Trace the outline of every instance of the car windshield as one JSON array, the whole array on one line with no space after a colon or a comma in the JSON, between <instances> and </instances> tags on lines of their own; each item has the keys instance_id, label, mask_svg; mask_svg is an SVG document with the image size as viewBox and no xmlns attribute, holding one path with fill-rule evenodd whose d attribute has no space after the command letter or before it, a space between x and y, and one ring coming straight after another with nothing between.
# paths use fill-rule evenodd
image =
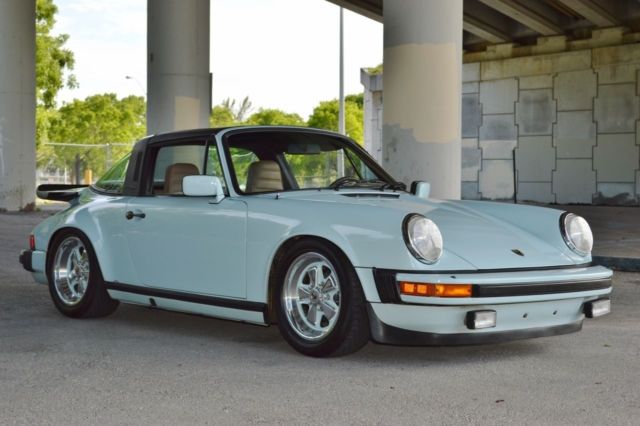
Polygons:
<instances>
[{"instance_id":1,"label":"car windshield","mask_svg":"<svg viewBox=\"0 0 640 426\"><path fill-rule=\"evenodd\" d=\"M225 141L225 150L230 162L233 182L238 192L247 194L308 189L337 189L351 187L365 187L373 189L403 189L402 185L396 182L373 161L364 151L349 141L339 137L325 134L297 131L264 131L262 132L242 132L228 136Z\"/></svg>"}]
</instances>

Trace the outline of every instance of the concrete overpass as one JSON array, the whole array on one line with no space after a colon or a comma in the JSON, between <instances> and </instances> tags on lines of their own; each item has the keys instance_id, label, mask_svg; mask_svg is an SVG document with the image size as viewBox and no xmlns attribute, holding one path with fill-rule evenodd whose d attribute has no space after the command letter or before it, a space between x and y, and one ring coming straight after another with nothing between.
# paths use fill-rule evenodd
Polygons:
<instances>
[{"instance_id":1,"label":"concrete overpass","mask_svg":"<svg viewBox=\"0 0 640 426\"><path fill-rule=\"evenodd\" d=\"M501 200L514 198L545 203L566 203L640 205L640 32L640 2L626 0L464 0L462 13L444 14L444 2L384 0L364 0L329 0L335 3L385 23L384 75L363 71L362 80L365 87L365 141L370 152L399 178L411 180L417 177L435 182L460 182L461 198ZM462 93L456 91L457 70L447 66L447 58L434 52L453 40L462 44ZM438 135L455 133L461 123L461 154L453 137L448 144ZM443 39L442 27L460 29L461 39ZM460 115L453 112L455 99L462 99ZM452 196L454 188L443 194L439 185L437 195ZM462 117L458 123L448 123L447 117ZM397 54L402 50L413 52L400 59ZM461 166L461 175L457 174L455 158ZM429 28L437 28L436 32L428 35ZM398 34L405 38L398 44Z\"/></svg>"},{"instance_id":2,"label":"concrete overpass","mask_svg":"<svg viewBox=\"0 0 640 426\"><path fill-rule=\"evenodd\" d=\"M383 7L382 0L329 0L384 23L384 107L383 144L386 152L381 161L397 177L408 182L418 179L431 181L435 197L460 198L463 174L461 120L463 96L463 56L475 55L478 62L497 57L510 57L556 49L558 44L579 44L581 39L591 37L595 29L620 25L630 30L619 35L635 41L640 6L636 1L571 0L386 0ZM207 125L211 93L209 79L209 0L148 0L148 131L152 133ZM34 42L35 0L1 0L0 5L0 209L18 210L34 202L35 170L34 120L35 111ZM513 105L511 82L494 84L496 93L510 94L504 99L493 99L485 105L503 118L490 117L499 134L504 128L509 104ZM637 155L637 146L624 142L629 155ZM496 139L486 147L476 146L480 150L495 151ZM484 183L490 187L495 180L487 178ZM638 102L635 89L630 103Z\"/></svg>"},{"instance_id":3,"label":"concrete overpass","mask_svg":"<svg viewBox=\"0 0 640 426\"><path fill-rule=\"evenodd\" d=\"M635 32L640 30L640 2L628 0L463 0L463 42L465 51L476 51L485 49L487 45L511 42L522 44L536 44L537 37L544 36L567 35L577 39L590 37L592 29L625 26ZM383 0L327 0L331 2L383 23ZM388 0L385 5L390 5Z\"/></svg>"}]
</instances>

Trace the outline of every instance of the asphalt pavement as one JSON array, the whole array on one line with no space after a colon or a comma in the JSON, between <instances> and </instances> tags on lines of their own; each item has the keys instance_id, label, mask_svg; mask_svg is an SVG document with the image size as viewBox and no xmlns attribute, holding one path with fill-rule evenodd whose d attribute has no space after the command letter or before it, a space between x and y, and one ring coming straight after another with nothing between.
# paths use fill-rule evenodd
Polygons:
<instances>
[{"instance_id":1,"label":"asphalt pavement","mask_svg":"<svg viewBox=\"0 0 640 426\"><path fill-rule=\"evenodd\" d=\"M612 299L613 313L605 317L586 321L581 333L486 346L413 348L384 346L371 343L354 355L331 359L313 359L298 354L285 343L275 327L268 328L123 305L111 316L100 320L74 320L61 316L52 305L46 286L36 284L17 262L19 250L26 247L29 230L48 213L0 214L0 424L270 424L466 424L533 424L537 425L582 424L640 425L640 274L616 272Z\"/></svg>"}]
</instances>

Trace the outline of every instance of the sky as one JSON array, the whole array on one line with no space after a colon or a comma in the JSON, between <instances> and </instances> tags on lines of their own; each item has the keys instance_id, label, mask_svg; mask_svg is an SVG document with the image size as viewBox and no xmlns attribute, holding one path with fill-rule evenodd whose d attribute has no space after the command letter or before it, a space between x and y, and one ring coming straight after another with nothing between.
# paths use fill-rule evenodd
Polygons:
<instances>
[{"instance_id":1,"label":"sky","mask_svg":"<svg viewBox=\"0 0 640 426\"><path fill-rule=\"evenodd\" d=\"M324 0L211 0L211 60L210 69L213 75L213 104L219 104L224 98L241 99L248 95L255 108L276 108L297 113L306 120L318 102L338 97L339 7ZM74 72L81 87L74 89L63 89L58 96L58 103L68 102L75 98L81 99L93 94L111 92L119 96L142 95L146 92L146 0L54 0L59 9L54 32L70 34L67 45L75 54L76 62ZM375 66L382 62L382 24L345 10L344 20L345 42L345 94L362 92L363 88L360 82L360 68Z\"/></svg>"}]
</instances>

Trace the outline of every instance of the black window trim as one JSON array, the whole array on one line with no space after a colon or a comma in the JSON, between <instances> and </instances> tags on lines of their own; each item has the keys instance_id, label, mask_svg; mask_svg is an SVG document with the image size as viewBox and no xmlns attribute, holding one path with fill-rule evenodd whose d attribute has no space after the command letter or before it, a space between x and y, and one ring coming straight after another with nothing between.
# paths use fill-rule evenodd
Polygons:
<instances>
[{"instance_id":1,"label":"black window trim","mask_svg":"<svg viewBox=\"0 0 640 426\"><path fill-rule=\"evenodd\" d=\"M130 162L125 181L123 195L128 196L139 196L141 191L140 182L143 166L146 156L146 150L151 137L148 136L135 143L131 150L132 155L135 155L135 164Z\"/></svg>"},{"instance_id":2,"label":"black window trim","mask_svg":"<svg viewBox=\"0 0 640 426\"><path fill-rule=\"evenodd\" d=\"M140 190L139 192L140 196L152 197L163 196L176 196L168 194L157 194L153 193L153 175L155 171L155 167L158 153L162 148L174 146L201 146L205 147L204 154L202 161L206 165L206 156L207 136L199 135L186 135L179 138L166 140L154 143L147 147L144 157L144 162L142 166L142 172L139 179ZM204 166L201 167L204 171Z\"/></svg>"},{"instance_id":3,"label":"black window trim","mask_svg":"<svg viewBox=\"0 0 640 426\"><path fill-rule=\"evenodd\" d=\"M209 155L209 150L212 145L216 148L216 153L222 174L222 176L215 176L222 180L223 184L224 195L227 197L229 196L228 184L224 173L223 160L221 156L220 150L218 149L216 137L215 135L212 135L207 138L205 148L205 152L203 170L202 174L206 176L207 170L207 166Z\"/></svg>"},{"instance_id":4,"label":"black window trim","mask_svg":"<svg viewBox=\"0 0 640 426\"><path fill-rule=\"evenodd\" d=\"M126 187L129 168L131 166L131 162L133 155L133 151L128 152L130 153L124 155L129 157L128 160L124 175L125 177L122 183L122 188L118 191L111 191L104 189L98 187L97 184L102 177L95 182L89 186L90 190L102 195L113 196L121 196L125 195L125 189ZM124 157L118 160L118 163L124 159ZM111 170L112 170L113 166L108 170L105 174Z\"/></svg>"}]
</instances>

